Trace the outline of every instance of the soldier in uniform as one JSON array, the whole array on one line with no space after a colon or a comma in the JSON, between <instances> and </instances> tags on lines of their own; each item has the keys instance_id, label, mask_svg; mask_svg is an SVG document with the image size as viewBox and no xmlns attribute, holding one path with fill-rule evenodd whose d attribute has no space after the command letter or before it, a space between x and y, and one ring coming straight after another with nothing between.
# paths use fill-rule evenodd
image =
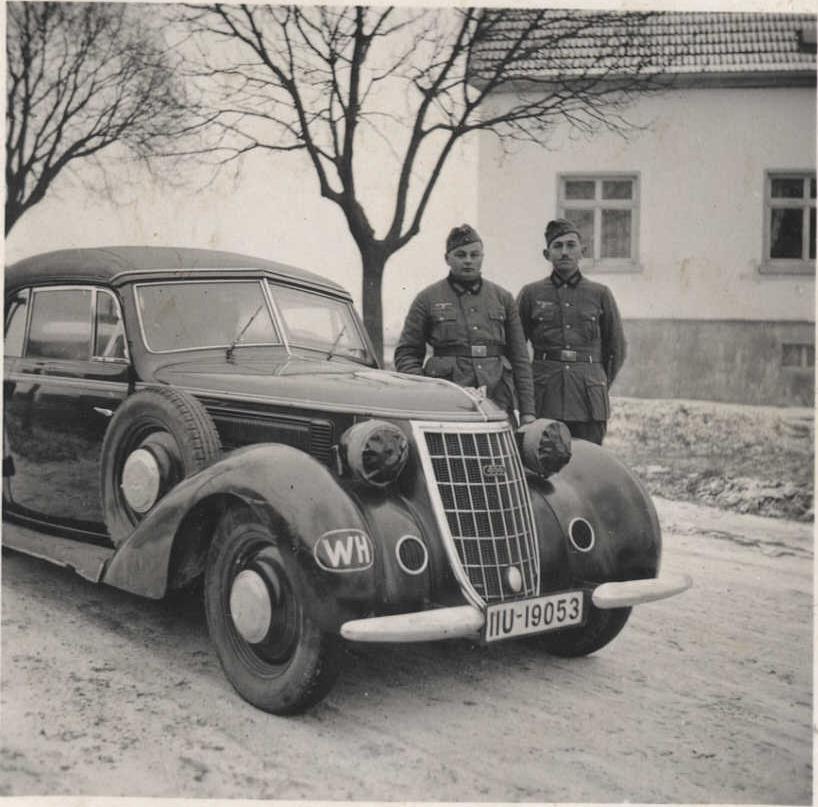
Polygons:
<instances>
[{"instance_id":1,"label":"soldier in uniform","mask_svg":"<svg viewBox=\"0 0 818 807\"><path fill-rule=\"evenodd\" d=\"M463 386L486 387L486 395L512 416L516 405L523 425L534 421L533 384L529 359L517 307L510 293L482 277L483 245L478 233L465 223L450 232L446 242L445 260L449 267L449 275L420 292L411 305L395 352L395 366L399 372L419 374L447 379ZM424 366L427 343L432 347L433 353Z\"/></svg>"},{"instance_id":2,"label":"soldier in uniform","mask_svg":"<svg viewBox=\"0 0 818 807\"><path fill-rule=\"evenodd\" d=\"M605 286L584 278L579 268L583 245L576 226L568 220L558 219L548 223L545 233L546 248L543 253L553 268L549 277L524 286L517 300L526 338L531 341L534 350L533 365L537 417L553 418L565 422L574 437L602 444L610 412L609 389L625 359L626 345L620 316L612 292Z\"/></svg>"}]
</instances>

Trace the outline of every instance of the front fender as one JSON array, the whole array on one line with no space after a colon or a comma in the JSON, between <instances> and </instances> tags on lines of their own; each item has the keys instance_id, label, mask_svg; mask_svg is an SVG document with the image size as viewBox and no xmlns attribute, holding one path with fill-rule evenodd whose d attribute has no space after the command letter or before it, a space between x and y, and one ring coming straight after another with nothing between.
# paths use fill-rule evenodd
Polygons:
<instances>
[{"instance_id":1,"label":"front fender","mask_svg":"<svg viewBox=\"0 0 818 807\"><path fill-rule=\"evenodd\" d=\"M339 599L371 600L375 593L373 568L341 573L321 571L315 562L312 548L321 536L333 530L346 529L368 532L367 524L357 507L324 465L302 451L280 444L261 444L237 450L180 483L160 501L119 548L105 570L103 582L150 598L162 598L167 591L174 543L184 540L183 525L193 512L211 520L221 512L207 506L209 501L240 501L251 508L279 534L283 534L292 545L306 584L312 589L310 599L323 622ZM215 522L199 526L211 534Z\"/></svg>"},{"instance_id":2,"label":"front fender","mask_svg":"<svg viewBox=\"0 0 818 807\"><path fill-rule=\"evenodd\" d=\"M573 440L571 461L558 473L546 480L536 479L529 482L540 541L543 590L551 590L584 582L621 581L654 577L658 574L661 555L661 530L656 512L649 495L632 471L606 449L582 440ZM594 544L588 551L579 550L569 539L570 523L577 518L584 518L594 531Z\"/></svg>"}]
</instances>

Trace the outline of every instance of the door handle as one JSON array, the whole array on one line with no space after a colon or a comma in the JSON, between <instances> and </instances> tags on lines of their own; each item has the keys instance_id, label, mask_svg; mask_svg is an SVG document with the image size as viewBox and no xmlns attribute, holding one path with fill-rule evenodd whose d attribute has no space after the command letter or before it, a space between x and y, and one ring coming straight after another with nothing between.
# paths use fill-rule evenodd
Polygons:
<instances>
[{"instance_id":1,"label":"door handle","mask_svg":"<svg viewBox=\"0 0 818 807\"><path fill-rule=\"evenodd\" d=\"M93 409L98 413L107 417L111 417L113 414L112 410L100 407L94 406Z\"/></svg>"}]
</instances>

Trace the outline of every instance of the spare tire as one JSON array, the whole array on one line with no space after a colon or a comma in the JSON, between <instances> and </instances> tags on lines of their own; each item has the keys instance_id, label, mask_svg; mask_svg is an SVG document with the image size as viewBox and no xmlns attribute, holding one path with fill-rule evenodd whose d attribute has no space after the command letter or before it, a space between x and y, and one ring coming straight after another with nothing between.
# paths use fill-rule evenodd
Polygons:
<instances>
[{"instance_id":1,"label":"spare tire","mask_svg":"<svg viewBox=\"0 0 818 807\"><path fill-rule=\"evenodd\" d=\"M189 394L167 387L155 387L135 393L120 405L107 429L102 447L101 470L101 485L104 520L112 541L117 547L126 539L159 499L183 479L206 467L221 456L221 443L214 423L202 404Z\"/></svg>"}]
</instances>

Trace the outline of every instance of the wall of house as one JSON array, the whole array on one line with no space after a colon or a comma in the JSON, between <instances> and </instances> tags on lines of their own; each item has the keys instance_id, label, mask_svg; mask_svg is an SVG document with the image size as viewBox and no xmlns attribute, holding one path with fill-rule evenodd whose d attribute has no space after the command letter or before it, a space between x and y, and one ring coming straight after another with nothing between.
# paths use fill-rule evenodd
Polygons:
<instances>
[{"instance_id":1,"label":"wall of house","mask_svg":"<svg viewBox=\"0 0 818 807\"><path fill-rule=\"evenodd\" d=\"M814 343L814 324L809 322L718 320L640 319L625 320L628 358L613 387L613 394L637 397L706 399L752 404L814 406L814 371L803 367L782 366L783 346L787 344Z\"/></svg>"},{"instance_id":2,"label":"wall of house","mask_svg":"<svg viewBox=\"0 0 818 807\"><path fill-rule=\"evenodd\" d=\"M791 336L779 330L782 324L799 323L800 338L814 344L815 275L762 274L765 170L815 170L816 112L815 87L757 89L691 89L642 98L626 116L640 127L626 138L605 131L590 138L558 127L545 148L526 144L505 153L495 137L485 137L480 141L478 222L486 244L486 269L513 291L550 270L541 255L543 224L555 215L560 172L630 172L638 174L640 190L638 270L629 272L604 272L585 266L588 275L612 287L627 324L632 343L629 365L617 385L619 394L654 396L676 395L761 403L786 402L794 391L792 376L780 367L782 346ZM762 387L743 364L757 346L755 339L767 340ZM662 342L660 362L653 349L657 338ZM759 337L755 323L765 323Z\"/></svg>"}]
</instances>

